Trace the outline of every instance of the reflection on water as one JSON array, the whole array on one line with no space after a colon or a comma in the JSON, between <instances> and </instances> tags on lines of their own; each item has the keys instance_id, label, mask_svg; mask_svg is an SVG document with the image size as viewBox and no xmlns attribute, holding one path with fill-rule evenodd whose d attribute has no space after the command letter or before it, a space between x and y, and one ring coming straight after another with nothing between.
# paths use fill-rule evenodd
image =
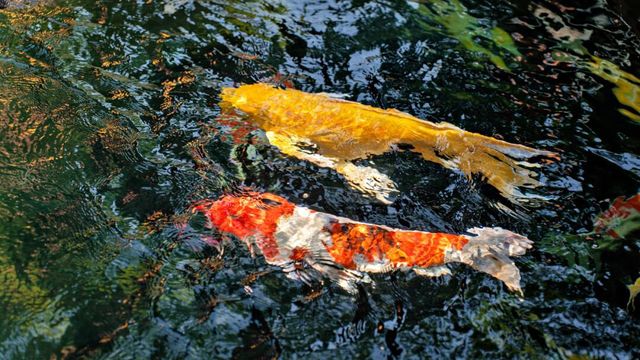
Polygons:
<instances>
[{"instance_id":1,"label":"reflection on water","mask_svg":"<svg viewBox=\"0 0 640 360\"><path fill-rule=\"evenodd\" d=\"M501 28L496 26L491 27L485 24L492 21L486 18L484 22L469 14L468 10L459 0L438 0L436 1L417 1L416 4L418 13L424 17L425 25L430 26L427 22L432 21L443 27L446 33L457 40L465 48L471 52L479 53L485 55L494 65L503 70L508 71L509 68L501 54L502 53L507 53L516 58L521 56L510 34ZM483 44L485 42L489 42L489 46L497 48L501 52L497 54Z\"/></svg>"},{"instance_id":2,"label":"reflection on water","mask_svg":"<svg viewBox=\"0 0 640 360\"><path fill-rule=\"evenodd\" d=\"M592 61L587 63L587 68L601 78L610 82L615 86L612 91L619 103L629 108L620 108L619 112L637 122L640 122L640 79L629 73L622 70L616 65L606 60L593 56Z\"/></svg>"},{"instance_id":3,"label":"reflection on water","mask_svg":"<svg viewBox=\"0 0 640 360\"><path fill-rule=\"evenodd\" d=\"M636 286L640 274L637 220L611 222L625 237L614 238L592 230L617 197L630 198L638 193L638 87L640 38L601 0L580 4L553 1L504 3L462 0L406 2L322 1L113 1L59 0L53 4L0 10L0 282L1 287L0 350L8 358L94 357L99 358L175 358L277 356L399 357L414 355L485 357L639 357ZM547 197L536 209L506 202L480 178L471 178L427 162L413 152L393 152L356 160L354 165L372 167L396 181L397 199L386 206L347 186L341 174L283 154L271 145L263 132L219 108L221 88L257 82L277 83L312 93L345 94L348 99L379 108L393 108L430 121L446 121L458 127L510 142L560 153L561 160L537 169ZM352 295L332 284L293 282L235 241L227 241L188 209L198 200L212 199L242 187L275 193L298 205L364 222L432 232L461 233L470 227L504 227L534 239L534 248L516 262L522 273L523 301L492 278L459 265L451 275L431 280L408 273L375 274Z\"/></svg>"},{"instance_id":4,"label":"reflection on water","mask_svg":"<svg viewBox=\"0 0 640 360\"><path fill-rule=\"evenodd\" d=\"M583 41L590 39L594 31L590 29L581 30L567 25L561 17L546 8L540 6L536 8L535 14L546 24L546 29L554 38L560 42L560 48L568 49L571 53L558 52L553 55L556 60L570 62L587 69L595 75L615 85L612 91L619 103L625 106L619 109L620 113L635 121L640 122L640 80L636 76L621 69L618 65L594 55L589 56L589 50L582 45ZM605 20L599 19L598 23L600 24Z\"/></svg>"}]
</instances>

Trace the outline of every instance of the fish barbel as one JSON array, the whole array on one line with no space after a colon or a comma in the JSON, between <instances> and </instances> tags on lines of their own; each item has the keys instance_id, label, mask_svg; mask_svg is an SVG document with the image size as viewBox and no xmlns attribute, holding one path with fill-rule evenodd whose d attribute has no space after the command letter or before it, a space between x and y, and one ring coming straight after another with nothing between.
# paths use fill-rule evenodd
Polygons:
<instances>
[{"instance_id":1,"label":"fish barbel","mask_svg":"<svg viewBox=\"0 0 640 360\"><path fill-rule=\"evenodd\" d=\"M401 147L420 153L424 159L437 163L447 168L460 170L469 177L478 173L510 201L529 202L537 197L523 192L518 188L534 188L540 185L536 173L530 169L541 165L525 161L537 157L556 157L554 153L507 142L479 134L465 131L449 123L432 123L393 109L384 110L354 102L333 98L325 94L312 94L292 89L279 89L264 83L222 89L222 106L226 104L247 114L250 120L265 131L270 143L278 148L285 154L312 162L319 166L331 168L343 175L352 186L386 203L390 203L397 190L395 184L388 176L373 168L354 165L352 161L382 154Z\"/></svg>"},{"instance_id":2,"label":"fish barbel","mask_svg":"<svg viewBox=\"0 0 640 360\"><path fill-rule=\"evenodd\" d=\"M198 203L193 209L204 214L209 221L209 226L227 234L231 234L246 242L250 249L257 247L269 264L283 267L289 276L307 282L314 278L327 277L349 291L355 291L355 283L369 279L365 274L411 269L420 275L437 276L451 273L445 264L455 262L463 263L503 281L509 289L520 293L520 272L509 256L523 255L533 242L525 237L500 228L475 228L467 230L470 235L462 235L402 230L384 226L359 222L298 206L277 195L268 193L246 192L240 195L226 195L216 200L209 200Z\"/></svg>"}]
</instances>

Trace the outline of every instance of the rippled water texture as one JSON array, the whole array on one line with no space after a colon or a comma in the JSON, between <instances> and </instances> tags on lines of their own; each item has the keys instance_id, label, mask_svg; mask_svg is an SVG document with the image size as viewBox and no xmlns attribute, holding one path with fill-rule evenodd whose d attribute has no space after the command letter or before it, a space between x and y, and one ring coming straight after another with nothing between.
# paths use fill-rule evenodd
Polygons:
<instances>
[{"instance_id":1,"label":"rippled water texture","mask_svg":"<svg viewBox=\"0 0 640 360\"><path fill-rule=\"evenodd\" d=\"M460 357L487 358L567 358L573 356L631 359L640 357L639 301L640 273L637 195L640 189L640 42L637 23L628 23L634 7L600 1L483 1L461 0L405 1L256 1L194 0L114 1L64 0L43 2L1 0L0 41L0 358L313 358ZM314 93L342 94L351 100L381 108L394 108L433 122L446 121L463 129L560 154L560 159L538 169L543 186L534 189L539 201L515 205L483 181L426 161L413 152L394 152L356 161L385 173L398 185L399 196L388 206L349 187L342 175L280 152L269 144L262 131L238 115L220 111L221 88L256 82L279 84ZM190 210L195 200L214 199L239 187L274 193L294 203L335 215L396 228L460 233L472 227L498 226L529 236L535 247L516 262L522 273L523 299L496 280L462 265L452 267L453 275L432 279L402 272L375 275L353 295L330 283L305 284L291 280L233 238L225 242ZM611 9L623 9L624 19Z\"/></svg>"}]
</instances>

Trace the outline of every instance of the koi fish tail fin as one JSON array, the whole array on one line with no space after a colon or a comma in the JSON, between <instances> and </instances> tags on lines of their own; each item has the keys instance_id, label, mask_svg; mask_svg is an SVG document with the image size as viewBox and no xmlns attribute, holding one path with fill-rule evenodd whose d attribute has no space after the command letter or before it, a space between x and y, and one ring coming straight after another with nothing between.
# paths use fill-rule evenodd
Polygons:
<instances>
[{"instance_id":1,"label":"koi fish tail fin","mask_svg":"<svg viewBox=\"0 0 640 360\"><path fill-rule=\"evenodd\" d=\"M519 256L524 255L526 251L532 247L532 241L525 237L504 229L498 228L472 228L467 231L475 236L469 235L465 237L470 241L461 249L447 254L447 263L452 261L464 263L479 271L484 272L504 282L509 289L522 295L522 291L520 287L520 273L510 256Z\"/></svg>"},{"instance_id":2,"label":"koi fish tail fin","mask_svg":"<svg viewBox=\"0 0 640 360\"><path fill-rule=\"evenodd\" d=\"M536 169L542 168L544 161L548 162L553 159L558 159L558 155L552 152L532 148L522 145L514 144L477 134L473 134L471 142L472 146L461 156L460 168L468 176L475 174L480 174L507 199L512 202L516 202L526 205L530 205L551 200L552 196L546 196L531 190L545 185Z\"/></svg>"},{"instance_id":3,"label":"koi fish tail fin","mask_svg":"<svg viewBox=\"0 0 640 360\"><path fill-rule=\"evenodd\" d=\"M451 169L458 169L470 178L474 175L479 175L510 201L527 205L550 199L530 190L543 185L535 169L542 167L545 159L549 160L558 158L557 154L548 151L540 150L517 144L510 143L480 134L467 132L450 125L451 129L440 130L434 133L433 129L428 129L421 134L421 139L411 143L415 148L427 160L435 162Z\"/></svg>"}]
</instances>

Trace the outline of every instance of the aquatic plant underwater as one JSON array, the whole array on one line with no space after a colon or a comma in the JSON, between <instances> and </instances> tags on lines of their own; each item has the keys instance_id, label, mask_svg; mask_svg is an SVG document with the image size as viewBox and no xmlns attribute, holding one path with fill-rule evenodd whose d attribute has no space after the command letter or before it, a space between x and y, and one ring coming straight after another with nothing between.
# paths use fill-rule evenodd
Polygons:
<instances>
[{"instance_id":1,"label":"aquatic plant underwater","mask_svg":"<svg viewBox=\"0 0 640 360\"><path fill-rule=\"evenodd\" d=\"M640 281L639 36L630 22L612 10L611 2L526 1L514 3L460 0L408 1L216 1L202 0L116 1L57 0L53 1L0 1L0 305L0 358L382 358L640 358Z\"/></svg>"}]
</instances>

